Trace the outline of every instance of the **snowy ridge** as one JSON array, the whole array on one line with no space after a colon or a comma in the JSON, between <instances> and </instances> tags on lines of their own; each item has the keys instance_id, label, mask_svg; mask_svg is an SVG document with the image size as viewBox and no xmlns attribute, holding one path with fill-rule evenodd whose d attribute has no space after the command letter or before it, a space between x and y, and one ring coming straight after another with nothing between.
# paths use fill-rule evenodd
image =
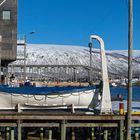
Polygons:
<instances>
[{"instance_id":1,"label":"snowy ridge","mask_svg":"<svg viewBox=\"0 0 140 140\"><path fill-rule=\"evenodd\" d=\"M76 46L66 45L58 45L38 44L27 44L27 64L34 64L39 65L37 64L56 65L82 65L89 66L89 48L87 47ZM106 51L108 63L108 68L109 72L116 74L126 74L127 70L127 51L125 50L120 51L116 50L117 51ZM98 49L93 49L92 54L92 67L100 69L101 67L100 50ZM140 68L140 50L135 50L133 55L135 60L133 64L134 64L134 71L136 74L140 74L139 70ZM14 62L14 64L23 64L23 62L17 60L17 61ZM18 52L22 50L20 49L22 48L18 47Z\"/></svg>"}]
</instances>

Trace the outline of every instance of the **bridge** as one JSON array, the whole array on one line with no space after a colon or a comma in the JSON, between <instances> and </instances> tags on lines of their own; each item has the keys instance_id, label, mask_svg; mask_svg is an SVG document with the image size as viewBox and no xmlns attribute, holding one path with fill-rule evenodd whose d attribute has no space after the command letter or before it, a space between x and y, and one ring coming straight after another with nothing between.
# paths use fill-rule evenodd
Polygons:
<instances>
[{"instance_id":1,"label":"bridge","mask_svg":"<svg viewBox=\"0 0 140 140\"><path fill-rule=\"evenodd\" d=\"M27 63L26 68L26 73L25 71L25 67L24 65L14 64L15 65L10 64L9 66L8 64L8 71L16 76L22 78L20 79L24 79L24 77L28 77L29 79L36 80L41 80L46 79L54 81L56 80L63 81L70 81L74 82L74 81L78 82L79 81L80 83L80 80L89 81L89 73L91 69L93 73L93 75L91 76L95 77L94 75L95 71L97 73L99 73L100 70L96 68L93 68L89 66L81 65L37 65L33 64L29 65Z\"/></svg>"}]
</instances>

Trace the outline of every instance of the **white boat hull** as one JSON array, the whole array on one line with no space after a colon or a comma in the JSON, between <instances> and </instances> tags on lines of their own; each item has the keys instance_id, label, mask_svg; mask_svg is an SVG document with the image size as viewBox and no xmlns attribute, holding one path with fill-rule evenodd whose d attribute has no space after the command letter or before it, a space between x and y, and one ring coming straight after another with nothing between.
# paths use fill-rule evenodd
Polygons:
<instances>
[{"instance_id":1,"label":"white boat hull","mask_svg":"<svg viewBox=\"0 0 140 140\"><path fill-rule=\"evenodd\" d=\"M44 107L56 107L65 106L69 106L73 104L76 108L88 108L96 106L100 101L100 96L98 92L96 94L95 90L89 90L85 91L72 93L59 94L45 95L36 95L18 94L5 93L1 92L0 95L0 109L15 109L15 107L19 104L23 109L26 108L43 108L44 110Z\"/></svg>"}]
</instances>

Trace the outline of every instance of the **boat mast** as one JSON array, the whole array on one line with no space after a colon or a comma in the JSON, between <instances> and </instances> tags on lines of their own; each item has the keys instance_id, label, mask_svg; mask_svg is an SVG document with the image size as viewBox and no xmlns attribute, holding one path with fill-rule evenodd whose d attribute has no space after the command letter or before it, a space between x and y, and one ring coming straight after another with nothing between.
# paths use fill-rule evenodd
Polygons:
<instances>
[{"instance_id":1,"label":"boat mast","mask_svg":"<svg viewBox=\"0 0 140 140\"><path fill-rule=\"evenodd\" d=\"M102 114L107 113L111 113L112 111L111 99L110 92L109 82L108 75L107 64L105 50L104 45L104 41L99 36L95 35L91 35L90 38L90 44L92 44L92 39L93 39L97 40L100 44L100 49L102 68L102 72L103 88L102 95L101 108L100 113Z\"/></svg>"}]
</instances>

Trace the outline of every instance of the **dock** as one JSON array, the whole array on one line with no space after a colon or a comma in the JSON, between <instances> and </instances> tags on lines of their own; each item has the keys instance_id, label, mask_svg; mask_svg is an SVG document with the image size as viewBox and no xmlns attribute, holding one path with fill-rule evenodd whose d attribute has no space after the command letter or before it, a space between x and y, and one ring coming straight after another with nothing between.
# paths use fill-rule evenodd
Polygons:
<instances>
[{"instance_id":1,"label":"dock","mask_svg":"<svg viewBox=\"0 0 140 140\"><path fill-rule=\"evenodd\" d=\"M84 130L85 136L86 140L91 140L100 139L98 138L105 140L124 140L126 135L126 115L101 115L89 114L89 112L79 112L72 113L69 111L61 111L57 112L55 111L51 111L47 110L49 111L41 111L43 112L37 111L25 111L21 112L5 111L0 112L0 128L3 128L5 131L5 138L3 139L8 139L12 140L16 139L21 140L23 139L23 129L27 135L29 134L28 129L34 128L34 131L39 130L37 133L39 133L38 136L40 140L46 140L46 139L50 140L54 139L54 136L57 132L57 137L55 136L55 139L66 140L67 137L70 137L70 139L75 140L79 129L81 132L83 128ZM134 128L134 139L136 140L140 139L139 138L138 128L140 127L139 119L140 121L140 115L134 114L136 115L132 115L132 128ZM36 138L30 137L28 135L28 139L34 139ZM83 135L82 133L79 134ZM87 134L88 131L88 136Z\"/></svg>"}]
</instances>

